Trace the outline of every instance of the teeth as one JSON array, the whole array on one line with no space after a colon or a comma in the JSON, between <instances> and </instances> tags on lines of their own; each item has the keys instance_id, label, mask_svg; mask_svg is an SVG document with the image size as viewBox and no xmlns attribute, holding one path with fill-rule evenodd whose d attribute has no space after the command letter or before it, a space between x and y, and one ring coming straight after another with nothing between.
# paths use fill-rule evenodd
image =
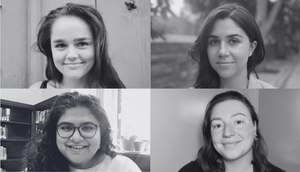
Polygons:
<instances>
[{"instance_id":1,"label":"teeth","mask_svg":"<svg viewBox=\"0 0 300 172\"><path fill-rule=\"evenodd\" d=\"M75 149L79 149L83 148L83 146L70 146Z\"/></svg>"}]
</instances>

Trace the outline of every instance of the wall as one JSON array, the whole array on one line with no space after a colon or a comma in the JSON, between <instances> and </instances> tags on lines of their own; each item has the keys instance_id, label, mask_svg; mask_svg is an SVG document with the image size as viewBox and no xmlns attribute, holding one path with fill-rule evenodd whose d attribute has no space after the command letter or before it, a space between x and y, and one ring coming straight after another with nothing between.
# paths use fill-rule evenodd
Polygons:
<instances>
[{"instance_id":1,"label":"wall","mask_svg":"<svg viewBox=\"0 0 300 172\"><path fill-rule=\"evenodd\" d=\"M110 51L113 64L116 68L120 77L127 87L132 88L139 88L150 87L150 17L150 0L135 0L136 9L129 11L125 5L125 0L99 0L97 4L97 8L103 16L107 29L108 33L109 45L109 51Z\"/></svg>"},{"instance_id":2,"label":"wall","mask_svg":"<svg viewBox=\"0 0 300 172\"><path fill-rule=\"evenodd\" d=\"M18 102L33 105L41 101L42 100L42 96L40 91L25 89L1 89L0 91L1 95L0 98L3 99Z\"/></svg>"},{"instance_id":3,"label":"wall","mask_svg":"<svg viewBox=\"0 0 300 172\"><path fill-rule=\"evenodd\" d=\"M1 32L2 30L1 37L1 88L24 88L28 85L27 76L27 40L27 23L26 25L27 17L27 6L26 1L12 0L2 0L1 23Z\"/></svg>"},{"instance_id":4,"label":"wall","mask_svg":"<svg viewBox=\"0 0 300 172\"><path fill-rule=\"evenodd\" d=\"M260 116L262 133L266 142L268 146L269 152L269 161L274 164L289 172L298 172L300 168L300 149L299 145L300 141L300 105L300 90L296 89L289 90L260 90L259 95L259 112Z\"/></svg>"},{"instance_id":5,"label":"wall","mask_svg":"<svg viewBox=\"0 0 300 172\"><path fill-rule=\"evenodd\" d=\"M184 89L152 89L151 92L151 171L174 171L178 171L182 166L195 159L198 151L203 143L202 142L201 126L206 106L210 99L215 95L226 90L206 90ZM258 108L258 90L241 90L239 91L248 98L256 109Z\"/></svg>"},{"instance_id":6,"label":"wall","mask_svg":"<svg viewBox=\"0 0 300 172\"><path fill-rule=\"evenodd\" d=\"M42 16L48 14L50 10L54 9L71 1L69 0L29 0L25 1L13 0L2 0L2 32L4 33L1 38L2 50L1 54L2 58L1 71L1 88L27 88L32 84L38 81L46 79L45 74L46 59L42 54L38 52L34 44L36 42L37 26ZM125 1L115 0L72 0L72 2L96 6L102 15L108 32L109 44L109 49L111 56L112 62L121 79L128 88L150 88L150 1L139 0L135 0L137 9L130 11L126 9Z\"/></svg>"}]
</instances>

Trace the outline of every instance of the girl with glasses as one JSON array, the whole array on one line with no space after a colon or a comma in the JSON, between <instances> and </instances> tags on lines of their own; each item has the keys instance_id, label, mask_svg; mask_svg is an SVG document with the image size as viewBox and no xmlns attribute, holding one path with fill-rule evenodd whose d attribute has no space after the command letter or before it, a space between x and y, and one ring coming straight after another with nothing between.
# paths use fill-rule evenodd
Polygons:
<instances>
[{"instance_id":1,"label":"girl with glasses","mask_svg":"<svg viewBox=\"0 0 300 172\"><path fill-rule=\"evenodd\" d=\"M91 95L84 95L77 92L61 94L51 108L45 122L42 137L40 140L36 139L26 146L24 153L25 157L23 159L23 168L29 171L129 171L141 171L137 165L133 161L126 157L118 155L113 150L114 146L110 136L110 125L105 111L100 105L100 101L95 97Z\"/></svg>"}]
</instances>

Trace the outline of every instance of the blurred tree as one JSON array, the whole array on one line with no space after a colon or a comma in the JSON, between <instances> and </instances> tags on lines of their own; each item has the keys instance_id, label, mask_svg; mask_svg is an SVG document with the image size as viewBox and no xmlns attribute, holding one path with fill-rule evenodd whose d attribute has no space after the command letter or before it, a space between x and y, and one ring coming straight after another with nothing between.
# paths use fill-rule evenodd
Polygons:
<instances>
[{"instance_id":1,"label":"blurred tree","mask_svg":"<svg viewBox=\"0 0 300 172\"><path fill-rule=\"evenodd\" d=\"M185 2L190 4L192 8L193 13L203 13L206 17L210 11L217 7L226 3L236 3L247 8L252 15L255 16L257 22L260 28L267 50L267 58L286 58L288 53L298 53L300 44L300 0L258 0L254 1L244 0L185 0Z\"/></svg>"},{"instance_id":2,"label":"blurred tree","mask_svg":"<svg viewBox=\"0 0 300 172\"><path fill-rule=\"evenodd\" d=\"M261 30L262 35L264 39L267 51L267 58L286 58L289 53L298 53L300 45L300 0L258 0L254 1L244 0L185 0L185 3L190 5L191 13L197 14L201 14L195 27L196 35L198 34L204 18L207 16L210 11L217 7L226 3L236 3L248 9L250 13L254 16ZM168 19L168 14L174 15L170 7L173 0L150 0L157 3L154 6L152 2L151 13L151 17L161 15L164 19ZM151 35L152 39L159 36L163 37L163 33L156 31L151 25Z\"/></svg>"},{"instance_id":3,"label":"blurred tree","mask_svg":"<svg viewBox=\"0 0 300 172\"><path fill-rule=\"evenodd\" d=\"M168 14L175 16L170 7L172 5L170 4L171 0L155 0L153 1L151 0L151 38L153 39L161 37L161 38L165 40L164 35L163 37L163 32L154 28L153 25L153 17L156 16L162 16L163 18L163 19L167 20L168 16Z\"/></svg>"}]
</instances>

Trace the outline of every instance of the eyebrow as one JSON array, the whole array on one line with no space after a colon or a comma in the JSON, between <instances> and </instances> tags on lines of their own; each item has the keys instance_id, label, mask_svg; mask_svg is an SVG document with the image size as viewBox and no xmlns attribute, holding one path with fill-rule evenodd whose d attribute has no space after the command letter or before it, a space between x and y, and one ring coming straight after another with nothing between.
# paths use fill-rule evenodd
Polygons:
<instances>
[{"instance_id":1,"label":"eyebrow","mask_svg":"<svg viewBox=\"0 0 300 172\"><path fill-rule=\"evenodd\" d=\"M75 42L86 41L86 40L89 41L93 39L87 37L83 37L81 38L75 38L74 40ZM66 42L65 40L61 39L57 39L52 41L53 43L57 43Z\"/></svg>"},{"instance_id":2,"label":"eyebrow","mask_svg":"<svg viewBox=\"0 0 300 172\"><path fill-rule=\"evenodd\" d=\"M80 126L90 124L98 125L92 122L82 122L84 123L80 123ZM57 125L60 125L65 124L75 126L73 123L67 122L62 122Z\"/></svg>"},{"instance_id":3,"label":"eyebrow","mask_svg":"<svg viewBox=\"0 0 300 172\"><path fill-rule=\"evenodd\" d=\"M243 36L239 34L232 34L225 37L229 38L236 37L237 36L243 38ZM208 39L211 38L218 38L218 36L214 35L209 35Z\"/></svg>"},{"instance_id":4,"label":"eyebrow","mask_svg":"<svg viewBox=\"0 0 300 172\"><path fill-rule=\"evenodd\" d=\"M242 113L237 113L233 114L229 117L231 118L241 115L246 117L246 115ZM211 119L211 121L209 122L211 122L215 120L222 120L222 118L218 117Z\"/></svg>"}]
</instances>

